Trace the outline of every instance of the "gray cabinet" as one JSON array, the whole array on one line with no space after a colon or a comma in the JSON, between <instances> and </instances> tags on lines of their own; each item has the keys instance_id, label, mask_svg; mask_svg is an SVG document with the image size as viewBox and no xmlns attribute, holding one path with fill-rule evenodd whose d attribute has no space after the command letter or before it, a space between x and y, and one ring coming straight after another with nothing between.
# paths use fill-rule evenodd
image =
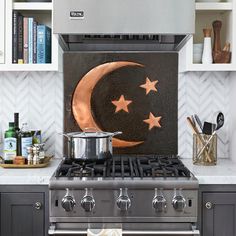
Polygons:
<instances>
[{"instance_id":1,"label":"gray cabinet","mask_svg":"<svg viewBox=\"0 0 236 236\"><path fill-rule=\"evenodd\" d=\"M1 193L1 235L4 236L44 236L44 211L43 207L44 203L44 198L43 193Z\"/></svg>"},{"instance_id":2,"label":"gray cabinet","mask_svg":"<svg viewBox=\"0 0 236 236\"><path fill-rule=\"evenodd\" d=\"M201 212L200 216L202 236L236 236L236 196L235 187L231 186L228 191L202 192L201 199ZM220 186L216 186L216 190L220 188Z\"/></svg>"},{"instance_id":3,"label":"gray cabinet","mask_svg":"<svg viewBox=\"0 0 236 236\"><path fill-rule=\"evenodd\" d=\"M1 230L1 236L43 236L47 235L48 225L48 187L36 186L14 186L10 186L4 188L1 192ZM45 190L45 192L40 192L40 190Z\"/></svg>"}]
</instances>

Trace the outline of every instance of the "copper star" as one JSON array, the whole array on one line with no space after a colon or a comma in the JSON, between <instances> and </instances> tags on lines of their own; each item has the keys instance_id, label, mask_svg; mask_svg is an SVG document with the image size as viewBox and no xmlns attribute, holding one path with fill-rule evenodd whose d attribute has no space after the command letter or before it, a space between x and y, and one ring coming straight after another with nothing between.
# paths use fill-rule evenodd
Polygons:
<instances>
[{"instance_id":1,"label":"copper star","mask_svg":"<svg viewBox=\"0 0 236 236\"><path fill-rule=\"evenodd\" d=\"M131 102L132 104L132 101L130 100L125 100L124 95L121 95L118 101L112 101L112 102L116 107L115 113L119 112L119 111L123 110L128 113L129 113L128 106Z\"/></svg>"},{"instance_id":2,"label":"copper star","mask_svg":"<svg viewBox=\"0 0 236 236\"><path fill-rule=\"evenodd\" d=\"M157 90L155 86L158 82L158 80L152 81L151 82L147 76L146 81L146 83L139 86L142 88L146 89L146 95L149 94L150 91L154 91L157 92Z\"/></svg>"},{"instance_id":3,"label":"copper star","mask_svg":"<svg viewBox=\"0 0 236 236\"><path fill-rule=\"evenodd\" d=\"M149 124L149 130L150 130L154 127L156 127L161 128L160 121L162 117L161 116L157 117L155 117L150 111L149 115L149 119L143 120L145 123Z\"/></svg>"}]
</instances>

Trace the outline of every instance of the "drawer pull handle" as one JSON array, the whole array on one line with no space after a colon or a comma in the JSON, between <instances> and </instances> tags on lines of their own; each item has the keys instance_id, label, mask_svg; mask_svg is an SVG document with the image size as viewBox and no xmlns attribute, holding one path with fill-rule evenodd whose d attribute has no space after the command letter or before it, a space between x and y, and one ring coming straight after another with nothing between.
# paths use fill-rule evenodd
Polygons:
<instances>
[{"instance_id":1,"label":"drawer pull handle","mask_svg":"<svg viewBox=\"0 0 236 236\"><path fill-rule=\"evenodd\" d=\"M36 202L34 206L36 210L40 210L42 207L42 203L40 202Z\"/></svg>"},{"instance_id":2,"label":"drawer pull handle","mask_svg":"<svg viewBox=\"0 0 236 236\"><path fill-rule=\"evenodd\" d=\"M205 205L205 206L208 210L212 209L213 205L211 202L207 202Z\"/></svg>"}]
</instances>

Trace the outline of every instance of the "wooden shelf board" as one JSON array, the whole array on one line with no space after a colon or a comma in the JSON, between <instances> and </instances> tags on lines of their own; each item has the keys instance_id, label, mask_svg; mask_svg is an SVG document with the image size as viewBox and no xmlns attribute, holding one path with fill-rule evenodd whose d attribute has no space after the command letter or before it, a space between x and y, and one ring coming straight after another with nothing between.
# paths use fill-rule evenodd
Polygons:
<instances>
[{"instance_id":1,"label":"wooden shelf board","mask_svg":"<svg viewBox=\"0 0 236 236\"><path fill-rule=\"evenodd\" d=\"M210 2L203 3L201 2L197 2L196 5L196 10L210 10L208 11L215 10L224 10L224 11L228 10L232 10L233 8L233 3L231 2L222 2L218 3Z\"/></svg>"},{"instance_id":2,"label":"wooden shelf board","mask_svg":"<svg viewBox=\"0 0 236 236\"><path fill-rule=\"evenodd\" d=\"M13 3L13 9L16 10L52 10L53 8L53 6L51 2L47 3L37 2L17 2Z\"/></svg>"}]
</instances>

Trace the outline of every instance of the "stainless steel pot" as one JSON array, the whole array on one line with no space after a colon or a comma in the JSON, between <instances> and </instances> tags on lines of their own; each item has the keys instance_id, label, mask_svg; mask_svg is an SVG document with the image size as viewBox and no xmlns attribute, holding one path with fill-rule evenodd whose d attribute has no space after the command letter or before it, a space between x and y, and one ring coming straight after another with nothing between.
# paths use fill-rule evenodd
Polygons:
<instances>
[{"instance_id":1,"label":"stainless steel pot","mask_svg":"<svg viewBox=\"0 0 236 236\"><path fill-rule=\"evenodd\" d=\"M115 133L98 131L92 132L91 129L89 131L83 132L76 132L63 134L68 140L68 154L69 158L79 159L84 160L98 160L111 158L113 153L112 144L112 138L113 136L121 134L123 132L113 132Z\"/></svg>"}]
</instances>

